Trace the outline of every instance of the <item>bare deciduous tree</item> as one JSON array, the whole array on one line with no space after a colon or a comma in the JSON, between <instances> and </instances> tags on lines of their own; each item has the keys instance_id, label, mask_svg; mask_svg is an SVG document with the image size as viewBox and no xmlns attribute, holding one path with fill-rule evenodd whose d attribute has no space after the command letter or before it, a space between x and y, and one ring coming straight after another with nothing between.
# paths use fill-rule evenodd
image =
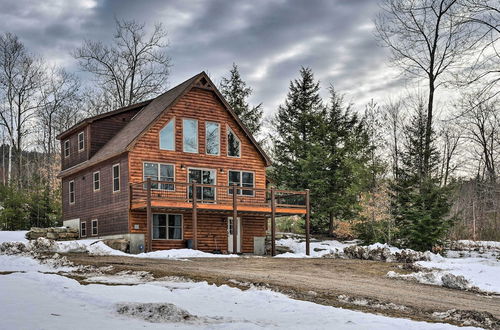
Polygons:
<instances>
[{"instance_id":1,"label":"bare deciduous tree","mask_svg":"<svg viewBox=\"0 0 500 330\"><path fill-rule=\"evenodd\" d=\"M14 153L18 179L22 174L22 154L24 139L28 136L31 122L37 110L41 104L41 99L39 93L39 88L42 82L43 70L41 61L29 54L17 36L10 33L6 33L0 36L0 96L2 111L0 111L0 124L5 127L10 140L11 149ZM9 154L9 172L8 176L10 182L11 176L11 165L12 156Z\"/></svg>"},{"instance_id":2,"label":"bare deciduous tree","mask_svg":"<svg viewBox=\"0 0 500 330\"><path fill-rule=\"evenodd\" d=\"M156 24L151 33L147 34L145 25L136 22L116 19L116 30L112 45L106 45L99 41L86 40L81 47L73 51L73 56L78 59L81 68L94 76L103 93L112 100L112 107L123 107L155 96L166 90L170 66L170 59L166 51L168 44L166 39L167 34L161 23Z\"/></svg>"},{"instance_id":3,"label":"bare deciduous tree","mask_svg":"<svg viewBox=\"0 0 500 330\"><path fill-rule=\"evenodd\" d=\"M446 74L450 72L456 67L471 48L474 42L471 36L470 25L464 24L465 18L462 12L464 7L459 6L459 0L385 0L382 5L382 12L376 19L377 34L383 45L391 50L393 63L409 75L424 78L428 85L425 144L424 157L424 170L426 175L430 175L429 163L431 155L431 141L434 110L434 98L436 90L447 81Z\"/></svg>"}]
</instances>

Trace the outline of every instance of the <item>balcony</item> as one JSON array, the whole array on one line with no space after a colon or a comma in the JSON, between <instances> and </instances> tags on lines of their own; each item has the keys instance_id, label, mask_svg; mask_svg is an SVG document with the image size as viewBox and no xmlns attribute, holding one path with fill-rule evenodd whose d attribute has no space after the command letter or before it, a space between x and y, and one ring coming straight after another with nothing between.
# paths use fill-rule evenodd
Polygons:
<instances>
[{"instance_id":1,"label":"balcony","mask_svg":"<svg viewBox=\"0 0 500 330\"><path fill-rule=\"evenodd\" d=\"M233 211L235 205L238 212L271 215L274 209L274 215L303 215L307 213L307 191L295 191L261 188L214 185L180 182L155 181L151 180L148 187L148 181L130 184L130 206L132 210L146 209L149 201L152 208L175 209L183 209L190 210L195 207L199 210L216 211ZM195 190L196 202L192 197ZM234 191L236 191L236 198L234 198Z\"/></svg>"}]
</instances>

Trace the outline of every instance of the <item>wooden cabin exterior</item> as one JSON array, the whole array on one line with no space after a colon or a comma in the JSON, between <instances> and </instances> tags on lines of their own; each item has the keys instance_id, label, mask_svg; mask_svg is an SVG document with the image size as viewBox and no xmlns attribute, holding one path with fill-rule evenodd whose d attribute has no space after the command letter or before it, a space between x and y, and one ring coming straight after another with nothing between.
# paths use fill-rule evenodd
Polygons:
<instances>
[{"instance_id":1,"label":"wooden cabin exterior","mask_svg":"<svg viewBox=\"0 0 500 330\"><path fill-rule=\"evenodd\" d=\"M126 237L134 241L133 252L192 247L207 252L261 253L263 241L266 234L268 219L280 215L308 215L308 192L275 190L266 186L266 167L270 165L269 158L235 114L206 74L202 72L154 99L87 119L60 134L62 161L61 167L63 215L64 223L79 227L81 237Z\"/></svg>"}]
</instances>

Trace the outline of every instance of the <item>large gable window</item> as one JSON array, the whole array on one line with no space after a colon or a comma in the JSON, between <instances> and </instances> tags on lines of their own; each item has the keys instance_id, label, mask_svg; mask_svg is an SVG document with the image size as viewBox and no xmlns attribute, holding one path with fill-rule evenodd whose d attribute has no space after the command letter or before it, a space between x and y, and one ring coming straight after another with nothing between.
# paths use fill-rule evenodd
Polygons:
<instances>
[{"instance_id":1,"label":"large gable window","mask_svg":"<svg viewBox=\"0 0 500 330\"><path fill-rule=\"evenodd\" d=\"M174 151L175 149L175 119L171 119L160 131L160 135L159 140L160 149L165 150L170 150Z\"/></svg>"},{"instance_id":2,"label":"large gable window","mask_svg":"<svg viewBox=\"0 0 500 330\"><path fill-rule=\"evenodd\" d=\"M220 153L220 127L219 123L211 122L206 121L206 128L205 132L206 136L206 154L211 155L219 155Z\"/></svg>"},{"instance_id":3,"label":"large gable window","mask_svg":"<svg viewBox=\"0 0 500 330\"><path fill-rule=\"evenodd\" d=\"M149 177L153 181L163 181L174 182L174 165L168 164L153 163L149 162L145 162L143 166L143 176L145 182ZM151 187L152 189L167 190L172 191L176 189L173 184L160 183L156 182L152 182Z\"/></svg>"},{"instance_id":4,"label":"large gable window","mask_svg":"<svg viewBox=\"0 0 500 330\"><path fill-rule=\"evenodd\" d=\"M195 119L183 119L183 152L198 153L198 121Z\"/></svg>"},{"instance_id":5,"label":"large gable window","mask_svg":"<svg viewBox=\"0 0 500 330\"><path fill-rule=\"evenodd\" d=\"M227 130L227 152L228 156L233 157L240 157L241 155L241 143L239 139L232 129L228 127Z\"/></svg>"},{"instance_id":6,"label":"large gable window","mask_svg":"<svg viewBox=\"0 0 500 330\"><path fill-rule=\"evenodd\" d=\"M79 152L84 150L85 148L85 137L84 132L80 132L78 135L78 150Z\"/></svg>"},{"instance_id":7,"label":"large gable window","mask_svg":"<svg viewBox=\"0 0 500 330\"><path fill-rule=\"evenodd\" d=\"M237 171L229 170L229 186L235 185L241 187L247 187L254 188L254 172ZM236 194L240 195L253 196L253 190L242 190L238 189ZM232 194L232 189L230 189L228 193Z\"/></svg>"},{"instance_id":8,"label":"large gable window","mask_svg":"<svg viewBox=\"0 0 500 330\"><path fill-rule=\"evenodd\" d=\"M182 240L182 216L177 214L153 214L153 239Z\"/></svg>"}]
</instances>

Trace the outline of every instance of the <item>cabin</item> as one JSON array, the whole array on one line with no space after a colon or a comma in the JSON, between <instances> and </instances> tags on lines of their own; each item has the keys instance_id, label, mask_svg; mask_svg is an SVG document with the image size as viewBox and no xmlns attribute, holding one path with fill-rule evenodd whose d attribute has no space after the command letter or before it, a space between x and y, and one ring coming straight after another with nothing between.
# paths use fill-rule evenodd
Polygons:
<instances>
[{"instance_id":1,"label":"cabin","mask_svg":"<svg viewBox=\"0 0 500 330\"><path fill-rule=\"evenodd\" d=\"M309 191L286 191L269 187L266 178L266 167L271 165L270 159L224 99L206 73L202 72L155 98L83 120L58 136L61 143L62 209L64 226L78 227L81 238L126 238L130 243L130 253L168 249L191 248L213 253L247 253L264 254L264 245L269 219L273 238L275 234L275 217L287 215L304 215L309 228Z\"/></svg>"}]
</instances>

